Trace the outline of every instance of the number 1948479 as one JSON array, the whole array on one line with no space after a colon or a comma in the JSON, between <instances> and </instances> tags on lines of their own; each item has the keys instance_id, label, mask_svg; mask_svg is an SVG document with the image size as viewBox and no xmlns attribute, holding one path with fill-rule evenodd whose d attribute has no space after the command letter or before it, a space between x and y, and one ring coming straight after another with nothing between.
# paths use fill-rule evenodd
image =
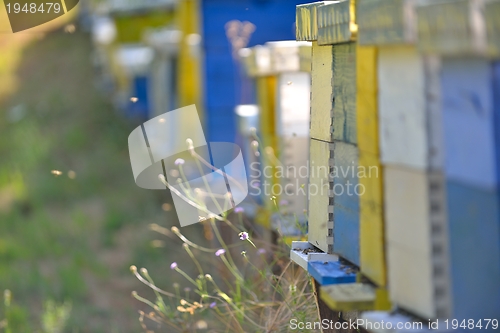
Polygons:
<instances>
[{"instance_id":1,"label":"number 1948479","mask_svg":"<svg viewBox=\"0 0 500 333\"><path fill-rule=\"evenodd\" d=\"M39 3L41 4L33 3L26 3L22 4L18 3L7 3L6 6L8 14L15 13L13 14L24 13L33 13L31 14L40 13L60 13L62 9L60 3L55 3L48 2L44 3Z\"/></svg>"},{"instance_id":2,"label":"number 1948479","mask_svg":"<svg viewBox=\"0 0 500 333\"><path fill-rule=\"evenodd\" d=\"M461 328L466 330L468 329L470 330L493 329L495 330L499 328L499 321L496 319L482 319L476 320L472 319L464 320L460 321L456 319L448 320L443 320L447 329L451 329L455 330Z\"/></svg>"}]
</instances>

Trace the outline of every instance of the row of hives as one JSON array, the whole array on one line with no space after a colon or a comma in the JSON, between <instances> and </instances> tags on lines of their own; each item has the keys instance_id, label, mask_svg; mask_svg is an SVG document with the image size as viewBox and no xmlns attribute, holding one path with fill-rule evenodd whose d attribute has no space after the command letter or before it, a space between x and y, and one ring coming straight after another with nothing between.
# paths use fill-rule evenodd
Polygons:
<instances>
[{"instance_id":1,"label":"row of hives","mask_svg":"<svg viewBox=\"0 0 500 333\"><path fill-rule=\"evenodd\" d=\"M493 330L491 319L500 319L500 201L499 192L500 162L500 2L468 0L431 1L389 0L348 0L319 2L297 6L297 40L312 42L310 109L308 232L308 242L294 242L290 256L304 268L322 285L320 296L331 309L339 311L362 310L365 320L406 321L422 319L426 328L429 319L449 319L448 324L442 320L440 329L477 330ZM261 54L266 47L273 55L273 43L246 51L248 73L257 77L284 76L281 71L268 70ZM404 316L368 311L398 309L413 316ZM271 58L278 66L294 67L282 57ZM295 65L304 67L305 58L297 56Z\"/></svg>"},{"instance_id":2,"label":"row of hives","mask_svg":"<svg viewBox=\"0 0 500 333\"><path fill-rule=\"evenodd\" d=\"M272 156L279 158L292 154L286 163L301 164L307 159L309 124L310 59L311 43L301 43L302 68L298 68L294 62L299 60L294 28L296 0L278 1L234 1L165 0L148 3L115 0L106 2L93 10L93 34L96 47L95 57L106 90L126 116L144 121L184 106L195 104L202 122L205 137L202 141L236 142L241 146L251 182L262 181L262 189L268 181L275 185L277 179L267 180L253 175L253 169L262 169L270 165L270 158L256 155L251 145L257 137L261 138L262 148L273 149ZM293 69L269 63L267 71L284 73L278 81L276 75L263 75L258 79L250 79L243 69L249 60L247 47L264 43L275 39L283 42L271 42L273 49L272 55L263 48L267 60L281 56L288 63L292 63ZM251 188L248 213L258 211L257 218L265 227L269 227L274 204L263 194L256 194L257 190ZM278 195L299 217L301 224L305 224L306 195L296 198ZM194 121L189 116L177 120L169 129L177 133L189 133ZM288 214L289 219L281 226L285 235L296 236L300 234L292 215ZM255 209L255 203L267 203L267 209ZM253 161L259 166L250 166Z\"/></svg>"},{"instance_id":3,"label":"row of hives","mask_svg":"<svg viewBox=\"0 0 500 333\"><path fill-rule=\"evenodd\" d=\"M294 38L293 24L295 19L294 8L299 0L273 1L258 1L248 0L235 2L226 0L216 2L200 0L160 0L154 1L112 0L102 2L94 8L93 33L97 47L96 61L101 67L117 105L131 117L148 119L179 107L195 104L204 122L207 138L212 141L234 141L238 135L238 118L234 107L239 104L252 104L256 100L251 87L244 86L245 78L241 76L237 51L243 47L260 44L272 40L290 40ZM131 101L131 96L138 99Z\"/></svg>"}]
</instances>

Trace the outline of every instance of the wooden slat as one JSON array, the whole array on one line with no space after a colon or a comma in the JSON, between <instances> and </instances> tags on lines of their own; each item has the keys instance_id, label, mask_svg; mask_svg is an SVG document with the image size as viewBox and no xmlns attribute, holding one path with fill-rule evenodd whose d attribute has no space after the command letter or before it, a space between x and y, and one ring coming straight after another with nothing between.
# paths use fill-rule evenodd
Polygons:
<instances>
[{"instance_id":1,"label":"wooden slat","mask_svg":"<svg viewBox=\"0 0 500 333\"><path fill-rule=\"evenodd\" d=\"M183 39L179 42L178 72L183 74L177 76L178 105L181 106L196 104L198 108L202 108L201 101L202 92L201 71L201 67L200 58L192 54L189 44L185 41L188 35L193 34L200 33L200 20L199 16L200 10L199 2L195 0L183 0L178 3L177 15L179 28L182 32ZM204 110L198 110L203 114Z\"/></svg>"},{"instance_id":2,"label":"wooden slat","mask_svg":"<svg viewBox=\"0 0 500 333\"><path fill-rule=\"evenodd\" d=\"M426 55L422 57L424 65L425 83L426 114L426 118L428 137L428 163L427 168L433 170L442 170L444 165L444 156L445 154L443 132L443 119L441 95L441 80L440 76L441 66L441 61L438 56L430 55Z\"/></svg>"},{"instance_id":3,"label":"wooden slat","mask_svg":"<svg viewBox=\"0 0 500 333\"><path fill-rule=\"evenodd\" d=\"M418 29L418 45L419 49L427 53L436 53L446 55L459 55L484 54L486 51L486 41L485 24L483 16L484 2L476 0L442 0L438 1L434 0L422 1L416 9L418 18L417 31Z\"/></svg>"},{"instance_id":4,"label":"wooden slat","mask_svg":"<svg viewBox=\"0 0 500 333\"><path fill-rule=\"evenodd\" d=\"M422 251L430 253L430 246L431 242L430 237L429 208L429 198L427 184L427 176L426 172L407 169L390 166L384 166L384 187L386 222L386 239L392 242L416 251Z\"/></svg>"},{"instance_id":5,"label":"wooden slat","mask_svg":"<svg viewBox=\"0 0 500 333\"><path fill-rule=\"evenodd\" d=\"M378 61L379 114L379 126L381 159L382 163L405 166L421 169L426 169L428 161L428 147L424 82L425 82L423 59L413 46L380 47Z\"/></svg>"},{"instance_id":6,"label":"wooden slat","mask_svg":"<svg viewBox=\"0 0 500 333\"><path fill-rule=\"evenodd\" d=\"M497 18L500 17L500 0L489 0L485 2L484 16L486 28L487 46L489 55L498 58L500 55L500 20Z\"/></svg>"},{"instance_id":7,"label":"wooden slat","mask_svg":"<svg viewBox=\"0 0 500 333\"><path fill-rule=\"evenodd\" d=\"M310 144L310 159L308 215L309 219L308 241L315 246L328 253L332 251L331 246L333 243L333 237L328 237L329 228L333 233L333 213L329 213L331 205L333 207L333 201L330 197L329 190L330 184L329 167L331 143L311 139Z\"/></svg>"},{"instance_id":8,"label":"wooden slat","mask_svg":"<svg viewBox=\"0 0 500 333\"><path fill-rule=\"evenodd\" d=\"M384 235L382 169L379 157L378 132L377 91L377 51L375 47L357 46L356 74L357 133L359 153L359 168L365 172L358 179L363 192L360 196L360 260L361 272L379 286L386 286L386 273Z\"/></svg>"},{"instance_id":9,"label":"wooden slat","mask_svg":"<svg viewBox=\"0 0 500 333\"><path fill-rule=\"evenodd\" d=\"M500 182L500 61L497 60L492 63L492 79L493 103L494 125L494 130L495 134L494 141L495 139L496 157L495 161L496 163L496 170L497 182Z\"/></svg>"},{"instance_id":10,"label":"wooden slat","mask_svg":"<svg viewBox=\"0 0 500 333\"><path fill-rule=\"evenodd\" d=\"M386 286L386 265L385 254L384 231L383 206L383 174L381 165L378 156L361 151L359 153L359 166L365 171L364 175L359 177L359 183L361 187L362 194L360 198L360 262L361 272L379 286Z\"/></svg>"},{"instance_id":11,"label":"wooden slat","mask_svg":"<svg viewBox=\"0 0 500 333\"><path fill-rule=\"evenodd\" d=\"M374 45L397 44L414 43L416 35L416 19L414 11L414 1L404 0L360 0L357 4L357 21L359 30L358 35L358 40L360 45Z\"/></svg>"},{"instance_id":12,"label":"wooden slat","mask_svg":"<svg viewBox=\"0 0 500 333\"><path fill-rule=\"evenodd\" d=\"M377 70L377 49L374 47L362 46L358 46L356 52L356 107L357 143L360 150L379 155L378 110L378 99L377 95L378 91Z\"/></svg>"},{"instance_id":13,"label":"wooden slat","mask_svg":"<svg viewBox=\"0 0 500 333\"><path fill-rule=\"evenodd\" d=\"M308 269L308 261L321 261L323 262L328 261L338 261L339 259L337 255L327 254L323 252L319 252L316 248L306 241L291 241L290 259L307 271Z\"/></svg>"},{"instance_id":14,"label":"wooden slat","mask_svg":"<svg viewBox=\"0 0 500 333\"><path fill-rule=\"evenodd\" d=\"M298 5L296 7L296 41L312 41L317 40L318 29L317 28L317 7L323 5L324 2L320 1L321 2L315 2Z\"/></svg>"},{"instance_id":15,"label":"wooden slat","mask_svg":"<svg viewBox=\"0 0 500 333\"><path fill-rule=\"evenodd\" d=\"M312 62L311 85L311 121L310 134L311 138L331 142L331 119L333 96L333 72L332 68L333 56L332 46L319 46L317 42L313 42L312 49Z\"/></svg>"},{"instance_id":16,"label":"wooden slat","mask_svg":"<svg viewBox=\"0 0 500 333\"><path fill-rule=\"evenodd\" d=\"M375 289L371 286L367 284L357 283L352 283L348 284L337 284L326 286L322 286L320 289L320 298L333 310L341 311L364 310L371 310L375 307L376 295Z\"/></svg>"},{"instance_id":17,"label":"wooden slat","mask_svg":"<svg viewBox=\"0 0 500 333\"><path fill-rule=\"evenodd\" d=\"M317 8L317 15L318 35L317 39L319 45L331 45L353 41L356 39L357 33L357 28L355 18L355 0L342 0L340 1L336 1L328 2Z\"/></svg>"},{"instance_id":18,"label":"wooden slat","mask_svg":"<svg viewBox=\"0 0 500 333\"><path fill-rule=\"evenodd\" d=\"M468 59L446 59L442 60L441 81L444 143L446 152L445 161L445 171L447 178L475 186L490 189L496 188L498 183L496 173L493 115L492 72L490 63L485 59L466 58Z\"/></svg>"},{"instance_id":19,"label":"wooden slat","mask_svg":"<svg viewBox=\"0 0 500 333\"><path fill-rule=\"evenodd\" d=\"M385 217L388 273L388 283L390 287L390 293L391 301L406 309L426 318L434 318L436 314L433 289L433 271L431 245L431 233L429 219L429 210L428 183L425 172L409 170L386 166L384 172Z\"/></svg>"},{"instance_id":20,"label":"wooden slat","mask_svg":"<svg viewBox=\"0 0 500 333\"><path fill-rule=\"evenodd\" d=\"M334 200L333 221L333 251L355 264L359 265L359 198L358 194L359 188L357 175L358 167L358 150L356 146L348 143L336 141L334 145L334 167L333 171L334 177L333 196Z\"/></svg>"},{"instance_id":21,"label":"wooden slat","mask_svg":"<svg viewBox=\"0 0 500 333\"><path fill-rule=\"evenodd\" d=\"M333 48L333 59L332 63L333 69L333 131L332 136L334 140L342 141L357 144L356 113L356 43L345 43L347 44L335 45Z\"/></svg>"},{"instance_id":22,"label":"wooden slat","mask_svg":"<svg viewBox=\"0 0 500 333\"><path fill-rule=\"evenodd\" d=\"M260 111L259 122L260 120L259 128L263 146L260 150L264 152L266 147L271 147L276 155L278 152L277 145L276 126L276 115L275 113L276 103L275 99L277 86L277 78L274 76L256 77L257 94L257 98ZM261 167L271 167L273 177L276 171L271 159L263 157L261 160ZM263 201L264 201L266 207L269 211L273 211L274 207L273 203L265 197ZM270 183L269 188L278 183L278 180L274 177L268 178L261 180ZM270 226L270 221L262 219L258 219L268 227ZM266 196L264 192L262 196Z\"/></svg>"},{"instance_id":23,"label":"wooden slat","mask_svg":"<svg viewBox=\"0 0 500 333\"><path fill-rule=\"evenodd\" d=\"M338 261L308 261L308 271L311 276L322 286L326 285L352 283L356 282L356 274L354 270L350 267L342 264Z\"/></svg>"},{"instance_id":24,"label":"wooden slat","mask_svg":"<svg viewBox=\"0 0 500 333\"><path fill-rule=\"evenodd\" d=\"M500 311L500 234L499 197L497 192L487 191L458 183L453 181L447 181L447 195L450 235L451 276L453 297L453 318L462 319L498 318Z\"/></svg>"},{"instance_id":25,"label":"wooden slat","mask_svg":"<svg viewBox=\"0 0 500 333\"><path fill-rule=\"evenodd\" d=\"M425 318L447 318L451 315L449 252L446 208L445 207L445 182L443 172L435 171L419 171L389 166L384 166L384 184L388 277L388 283L390 290L391 300L403 308Z\"/></svg>"},{"instance_id":26,"label":"wooden slat","mask_svg":"<svg viewBox=\"0 0 500 333\"><path fill-rule=\"evenodd\" d=\"M434 318L436 315L433 292L431 258L429 253L418 252L388 241L387 245L388 259L388 279L391 302L419 316L426 318Z\"/></svg>"}]
</instances>

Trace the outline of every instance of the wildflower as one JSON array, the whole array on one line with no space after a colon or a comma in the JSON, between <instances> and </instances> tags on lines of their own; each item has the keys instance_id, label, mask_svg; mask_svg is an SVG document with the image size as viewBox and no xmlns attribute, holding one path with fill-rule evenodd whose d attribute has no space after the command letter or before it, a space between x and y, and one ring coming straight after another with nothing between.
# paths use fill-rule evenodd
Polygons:
<instances>
[{"instance_id":1,"label":"wildflower","mask_svg":"<svg viewBox=\"0 0 500 333\"><path fill-rule=\"evenodd\" d=\"M190 150L194 149L194 147L193 140L189 138L187 139L186 140L186 144L188 145L188 149Z\"/></svg>"},{"instance_id":2,"label":"wildflower","mask_svg":"<svg viewBox=\"0 0 500 333\"><path fill-rule=\"evenodd\" d=\"M242 256L246 257L246 251L242 251L241 254Z\"/></svg>"},{"instance_id":3,"label":"wildflower","mask_svg":"<svg viewBox=\"0 0 500 333\"><path fill-rule=\"evenodd\" d=\"M244 208L242 207L236 207L234 210L235 213L242 213L244 212Z\"/></svg>"},{"instance_id":4,"label":"wildflower","mask_svg":"<svg viewBox=\"0 0 500 333\"><path fill-rule=\"evenodd\" d=\"M184 159L180 158L176 159L174 163L176 166L183 165L185 163Z\"/></svg>"},{"instance_id":5,"label":"wildflower","mask_svg":"<svg viewBox=\"0 0 500 333\"><path fill-rule=\"evenodd\" d=\"M64 29L64 30L66 33L70 33L70 34L74 33L76 29L75 30L75 25L71 24L67 25L66 25Z\"/></svg>"},{"instance_id":6,"label":"wildflower","mask_svg":"<svg viewBox=\"0 0 500 333\"><path fill-rule=\"evenodd\" d=\"M191 291L191 288L187 287L186 288L185 286L184 291L188 293L189 292Z\"/></svg>"},{"instance_id":7,"label":"wildflower","mask_svg":"<svg viewBox=\"0 0 500 333\"><path fill-rule=\"evenodd\" d=\"M220 249L216 251L215 254L218 258L220 256L224 254L225 254L226 251L224 249Z\"/></svg>"},{"instance_id":8,"label":"wildflower","mask_svg":"<svg viewBox=\"0 0 500 333\"><path fill-rule=\"evenodd\" d=\"M172 270L177 268L178 264L175 262L173 262L170 266L170 267Z\"/></svg>"},{"instance_id":9,"label":"wildflower","mask_svg":"<svg viewBox=\"0 0 500 333\"><path fill-rule=\"evenodd\" d=\"M240 232L239 235L240 240L247 241L254 247L256 247L254 243L251 241L247 232Z\"/></svg>"},{"instance_id":10,"label":"wildflower","mask_svg":"<svg viewBox=\"0 0 500 333\"><path fill-rule=\"evenodd\" d=\"M262 255L266 253L266 250L263 248L261 248L257 250L257 253L260 255Z\"/></svg>"},{"instance_id":11,"label":"wildflower","mask_svg":"<svg viewBox=\"0 0 500 333\"><path fill-rule=\"evenodd\" d=\"M212 302L209 306L211 308L215 308L216 306L216 302Z\"/></svg>"},{"instance_id":12,"label":"wildflower","mask_svg":"<svg viewBox=\"0 0 500 333\"><path fill-rule=\"evenodd\" d=\"M131 97L130 100L131 102L136 103L138 100L138 98L136 97Z\"/></svg>"},{"instance_id":13,"label":"wildflower","mask_svg":"<svg viewBox=\"0 0 500 333\"><path fill-rule=\"evenodd\" d=\"M60 176L62 173L61 171L57 170L52 170L51 173L56 176Z\"/></svg>"},{"instance_id":14,"label":"wildflower","mask_svg":"<svg viewBox=\"0 0 500 333\"><path fill-rule=\"evenodd\" d=\"M288 205L288 201L283 199L283 200L280 201L280 205L283 206L287 206Z\"/></svg>"},{"instance_id":15,"label":"wildflower","mask_svg":"<svg viewBox=\"0 0 500 333\"><path fill-rule=\"evenodd\" d=\"M209 327L208 326L207 322L203 320L198 320L200 321L197 321L195 325L198 330L205 330Z\"/></svg>"}]
</instances>

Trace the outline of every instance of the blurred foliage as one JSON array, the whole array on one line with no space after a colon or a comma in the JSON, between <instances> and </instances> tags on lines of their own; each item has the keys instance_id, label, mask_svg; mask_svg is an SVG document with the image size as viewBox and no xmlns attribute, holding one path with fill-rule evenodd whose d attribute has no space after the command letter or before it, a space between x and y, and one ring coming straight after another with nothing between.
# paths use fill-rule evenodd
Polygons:
<instances>
[{"instance_id":1,"label":"blurred foliage","mask_svg":"<svg viewBox=\"0 0 500 333\"><path fill-rule=\"evenodd\" d=\"M115 333L137 332L140 328L137 318L137 302L129 294L135 279L126 272L132 263L146 265L169 282L168 268L158 264L181 250L152 247L148 223L171 224L176 223L175 212L161 211L161 204L169 200L166 192L147 191L136 187L131 171L127 143L128 134L137 125L129 123L117 114L110 102L110 97L101 92L91 60L92 48L89 36L79 32L78 26L75 33L65 33L63 29L44 35L33 35L30 41L19 42L16 35L0 36L0 78L0 83L9 78L10 87L0 86L0 286L11 289L18 305L11 305L9 316L11 325L38 325L44 320L52 320L45 316L41 306L47 298L59 304L72 301L72 311L67 320L68 332ZM31 332L31 326L20 327L11 333ZM46 305L60 315L65 311Z\"/></svg>"},{"instance_id":2,"label":"blurred foliage","mask_svg":"<svg viewBox=\"0 0 500 333\"><path fill-rule=\"evenodd\" d=\"M117 36L116 41L119 43L136 43L141 42L143 34L146 30L164 26L170 24L174 21L174 12L170 11L158 10L140 15L134 14L135 15L125 14L116 16L114 20L117 28Z\"/></svg>"}]
</instances>

